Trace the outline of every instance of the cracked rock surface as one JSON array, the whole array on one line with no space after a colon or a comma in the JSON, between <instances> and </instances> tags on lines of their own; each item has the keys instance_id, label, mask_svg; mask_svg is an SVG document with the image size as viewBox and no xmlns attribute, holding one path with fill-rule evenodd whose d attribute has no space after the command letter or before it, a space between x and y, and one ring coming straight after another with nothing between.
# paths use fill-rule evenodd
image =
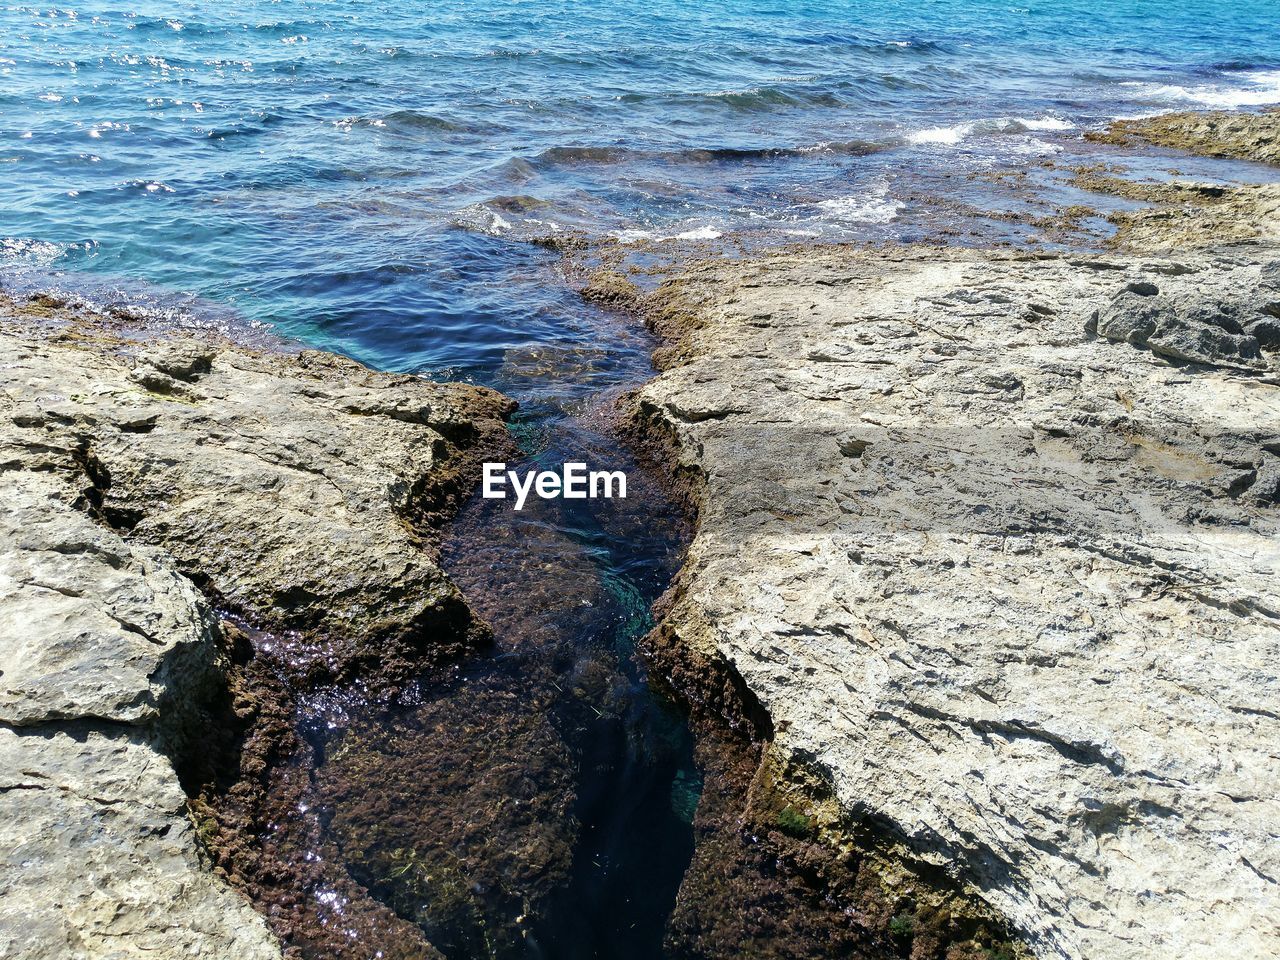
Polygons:
<instances>
[{"instance_id":1,"label":"cracked rock surface","mask_svg":"<svg viewBox=\"0 0 1280 960\"><path fill-rule=\"evenodd\" d=\"M212 341L129 339L100 322L61 309L2 301L0 307L0 600L0 956L35 958L219 956L255 960L281 956L279 945L247 902L207 868L176 771L207 748L214 703L225 694L225 638L209 595L256 623L297 631L300 657L314 657L320 674L341 675L346 660L392 656L405 645L455 644L473 629L465 604L436 564L430 537L432 521L464 485L458 478L474 448L501 435L509 402L488 390L376 373L325 353L267 354Z\"/></svg>"},{"instance_id":2,"label":"cracked rock surface","mask_svg":"<svg viewBox=\"0 0 1280 960\"><path fill-rule=\"evenodd\" d=\"M74 485L49 473L5 470L0 476L6 510L0 514L0 956L34 958L222 955L264 960L280 954L264 923L246 902L203 868L170 753L192 747L202 703L215 694L220 677L216 619L196 589L155 548L133 547L77 507Z\"/></svg>"},{"instance_id":3,"label":"cracked rock surface","mask_svg":"<svg viewBox=\"0 0 1280 960\"><path fill-rule=\"evenodd\" d=\"M1017 927L1037 956L1070 958L1269 957L1280 954L1280 762L1280 486L1280 362L1251 330L1274 302L1275 248L1251 247L1181 257L1027 256L982 252L821 250L698 267L660 289L649 304L672 344L668 369L639 394L639 417L672 438L680 467L699 477L700 522L667 624L692 650L730 665L771 716L779 749L829 782L847 815L894 847L953 872Z\"/></svg>"}]
</instances>

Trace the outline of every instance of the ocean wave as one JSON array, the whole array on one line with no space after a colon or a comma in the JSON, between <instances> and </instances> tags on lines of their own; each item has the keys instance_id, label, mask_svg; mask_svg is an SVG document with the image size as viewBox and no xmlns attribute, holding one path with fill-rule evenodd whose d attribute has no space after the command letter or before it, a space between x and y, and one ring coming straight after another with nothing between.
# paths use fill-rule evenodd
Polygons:
<instances>
[{"instance_id":1,"label":"ocean wave","mask_svg":"<svg viewBox=\"0 0 1280 960\"><path fill-rule=\"evenodd\" d=\"M1055 117L1043 117L1045 118L1031 119L1020 118L1013 122L1027 131L1046 132L1060 132L1075 129L1076 125L1070 121Z\"/></svg>"},{"instance_id":2,"label":"ocean wave","mask_svg":"<svg viewBox=\"0 0 1280 960\"><path fill-rule=\"evenodd\" d=\"M916 146L927 145L957 145L973 131L974 123L963 123L951 126L944 126L928 128L908 134L905 139L908 144Z\"/></svg>"},{"instance_id":3,"label":"ocean wave","mask_svg":"<svg viewBox=\"0 0 1280 960\"><path fill-rule=\"evenodd\" d=\"M530 240L536 237L555 236L566 228L553 202L529 195L501 195L461 208L450 215L448 223L456 229L516 240Z\"/></svg>"},{"instance_id":4,"label":"ocean wave","mask_svg":"<svg viewBox=\"0 0 1280 960\"><path fill-rule=\"evenodd\" d=\"M516 158L509 162L541 168L623 164L649 161L667 164L713 164L807 158L821 155L866 156L892 148L894 142L854 139L826 141L796 146L723 147L692 147L670 151L644 150L614 146L559 146L548 148L532 158Z\"/></svg>"},{"instance_id":5,"label":"ocean wave","mask_svg":"<svg viewBox=\"0 0 1280 960\"><path fill-rule=\"evenodd\" d=\"M619 242L625 244L648 242L666 242L674 240L689 241L707 241L717 239L724 235L722 231L711 225L703 224L672 232L665 232L655 229L628 228L613 231L612 236Z\"/></svg>"},{"instance_id":6,"label":"ocean wave","mask_svg":"<svg viewBox=\"0 0 1280 960\"><path fill-rule=\"evenodd\" d=\"M208 129L206 136L209 140L217 142L257 136L266 133L269 129L278 125L284 121L285 117L281 113L263 111L251 120L242 120L230 126L216 127Z\"/></svg>"},{"instance_id":7,"label":"ocean wave","mask_svg":"<svg viewBox=\"0 0 1280 960\"><path fill-rule=\"evenodd\" d=\"M773 86L762 86L744 90L731 90L715 91L698 95L698 97L720 102L744 111L770 110L777 107L799 107L804 106L837 107L845 102L832 91L799 89L791 90Z\"/></svg>"},{"instance_id":8,"label":"ocean wave","mask_svg":"<svg viewBox=\"0 0 1280 960\"><path fill-rule=\"evenodd\" d=\"M862 195L853 195L822 200L817 205L827 218L844 223L883 225L893 222L906 206L905 202L890 196L887 186Z\"/></svg>"},{"instance_id":9,"label":"ocean wave","mask_svg":"<svg viewBox=\"0 0 1280 960\"><path fill-rule=\"evenodd\" d=\"M1222 71L1231 74L1233 83L1217 83L1192 86L1131 81L1120 84L1130 91L1129 98L1140 101L1164 103L1172 105L1187 104L1218 109L1233 110L1248 107L1265 106L1280 103L1280 70L1266 70Z\"/></svg>"},{"instance_id":10,"label":"ocean wave","mask_svg":"<svg viewBox=\"0 0 1280 960\"><path fill-rule=\"evenodd\" d=\"M888 54L948 52L948 48L941 42L913 37L892 39L885 39L838 33L824 33L820 34L795 36L789 38L792 43L805 46L820 46L847 47L866 52Z\"/></svg>"},{"instance_id":11,"label":"ocean wave","mask_svg":"<svg viewBox=\"0 0 1280 960\"><path fill-rule=\"evenodd\" d=\"M468 130L466 126L436 115L424 113L410 109L396 111L380 116L349 116L330 122L334 127L345 132L358 127L387 130L393 132L414 134L423 131L454 132Z\"/></svg>"},{"instance_id":12,"label":"ocean wave","mask_svg":"<svg viewBox=\"0 0 1280 960\"><path fill-rule=\"evenodd\" d=\"M948 126L941 126L923 129L907 134L904 139L907 144L913 146L955 146L974 136L1002 136L1024 134L1036 132L1062 132L1075 129L1076 125L1070 121L1057 117L1048 116L1037 118L1002 118L968 121Z\"/></svg>"},{"instance_id":13,"label":"ocean wave","mask_svg":"<svg viewBox=\"0 0 1280 960\"><path fill-rule=\"evenodd\" d=\"M630 105L650 105L673 109L718 107L730 107L734 112L745 113L773 112L793 108L846 108L851 101L839 92L846 87L853 90L863 85L844 81L827 86L804 81L792 81L783 85L767 84L749 88L686 92L631 91L616 96L617 102Z\"/></svg>"},{"instance_id":14,"label":"ocean wave","mask_svg":"<svg viewBox=\"0 0 1280 960\"><path fill-rule=\"evenodd\" d=\"M1280 68L1280 62L1273 60L1249 60L1231 59L1210 64L1196 72L1204 72L1213 75L1224 73L1235 73L1274 70Z\"/></svg>"},{"instance_id":15,"label":"ocean wave","mask_svg":"<svg viewBox=\"0 0 1280 960\"><path fill-rule=\"evenodd\" d=\"M465 130L466 126L442 117L409 109L405 109L392 112L381 118L381 123L387 127L410 130L425 130L458 131Z\"/></svg>"},{"instance_id":16,"label":"ocean wave","mask_svg":"<svg viewBox=\"0 0 1280 960\"><path fill-rule=\"evenodd\" d=\"M16 269L47 269L67 253L68 245L24 237L0 237L0 267L7 272Z\"/></svg>"}]
</instances>

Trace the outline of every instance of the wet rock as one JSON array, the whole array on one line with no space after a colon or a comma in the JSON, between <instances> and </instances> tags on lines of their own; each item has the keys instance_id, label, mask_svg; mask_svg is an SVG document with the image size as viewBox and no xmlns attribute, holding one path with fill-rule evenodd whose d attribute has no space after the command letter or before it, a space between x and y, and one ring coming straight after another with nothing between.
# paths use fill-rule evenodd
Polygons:
<instances>
[{"instance_id":1,"label":"wet rock","mask_svg":"<svg viewBox=\"0 0 1280 960\"><path fill-rule=\"evenodd\" d=\"M461 704L445 691L435 691L421 705L390 718L367 720L331 746L331 756L317 772L316 800L328 809L338 855L352 875L379 899L422 928L432 944L448 957L526 957L524 938L538 908L569 876L576 825L573 819L574 767L569 751L546 718L552 698L524 683L484 677L468 683Z\"/></svg>"},{"instance_id":2,"label":"wet rock","mask_svg":"<svg viewBox=\"0 0 1280 960\"><path fill-rule=\"evenodd\" d=\"M286 864L265 854L250 884L240 869L254 858L228 854L261 843L267 824L246 817L228 837L203 805L198 844L179 777L193 789L227 771L211 768L226 751L244 762L231 793L252 798L290 756L292 705L268 669L253 661L262 683L229 691L226 650L239 644L213 613L207 593L257 623L289 627L281 659L299 675L334 679L374 662L391 678L453 653L480 630L435 561L436 524L466 492L474 459L503 448L508 402L489 391L374 373L348 360L321 354L271 355L216 341L139 341L122 337L109 321L76 314L62 304L23 305L0 300L0 553L0 930L0 951L38 958L77 956L222 956L261 960L282 955L279 942L228 879L257 896L260 881L290 876ZM353 903L352 922L395 930L398 917ZM438 956L413 929L388 958ZM278 933L293 936L292 920L314 914L280 909L271 918ZM351 898L368 895L342 875L329 892ZM264 725L238 745L239 725L256 718ZM216 878L203 856L206 845L226 871ZM325 892L294 890L299 900Z\"/></svg>"},{"instance_id":3,"label":"wet rock","mask_svg":"<svg viewBox=\"0 0 1280 960\"><path fill-rule=\"evenodd\" d=\"M1238 112L1183 112L1138 119L1118 120L1106 132L1090 134L1089 139L1105 142L1128 144L1138 140L1161 146L1209 156L1224 157L1267 163L1280 163L1280 114L1273 111L1260 113Z\"/></svg>"},{"instance_id":4,"label":"wet rock","mask_svg":"<svg viewBox=\"0 0 1280 960\"><path fill-rule=\"evenodd\" d=\"M1076 186L1152 204L1135 209L1116 211L1106 217L1117 228L1111 244L1122 249L1175 252L1243 241L1280 242L1280 183L1256 183L1231 185L1158 180L1137 180L1082 167L1075 178ZM1189 112L1115 121L1107 131L1086 133L1088 140L1128 145L1139 141L1207 156L1224 157L1263 163L1280 163L1280 113L1268 112Z\"/></svg>"},{"instance_id":5,"label":"wet rock","mask_svg":"<svg viewBox=\"0 0 1280 960\"><path fill-rule=\"evenodd\" d=\"M1125 257L1096 258L1107 270L1073 264L1068 258L898 251L893 256L813 250L750 262L707 264L670 283L657 295L677 361L639 395L636 416L670 439L680 473L699 478L700 523L664 627L693 655L718 664L767 712L776 753L821 775L854 836L949 873L1021 930L1036 955L1135 960L1153 955L1214 956L1226 944L1243 957L1280 952L1280 854L1272 841L1280 777L1274 764L1280 517L1268 494L1275 438L1280 435L1280 390L1272 380L1231 366L1171 366L1150 350L1128 350L1082 334L1081 317L1096 308L1099 329L1122 339L1184 335L1170 326L1169 304L1195 338L1191 349L1247 350L1247 343L1202 343L1202 335L1238 337L1213 324L1194 325L1177 314L1187 304L1230 301L1255 286L1271 249L1233 250L1229 255L1179 253L1178 264L1194 269L1157 271ZM731 393L737 414L723 419L691 419L678 414L722 403ZM1113 311L1115 273L1158 287L1158 295L1127 290ZM1015 401L1007 391L975 390L984 377L1015 377L1023 389ZM765 328L752 319L767 312L780 319ZM1049 307L1028 323L1024 305Z\"/></svg>"}]
</instances>

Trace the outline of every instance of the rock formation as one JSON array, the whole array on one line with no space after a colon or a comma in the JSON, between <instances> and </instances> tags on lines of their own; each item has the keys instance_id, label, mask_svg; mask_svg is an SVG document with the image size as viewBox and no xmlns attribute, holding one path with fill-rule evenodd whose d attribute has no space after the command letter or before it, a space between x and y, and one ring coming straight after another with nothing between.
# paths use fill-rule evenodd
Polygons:
<instances>
[{"instance_id":1,"label":"rock formation","mask_svg":"<svg viewBox=\"0 0 1280 960\"><path fill-rule=\"evenodd\" d=\"M464 603L436 564L430 542L432 523L461 489L469 460L505 436L501 420L511 405L489 390L382 374L325 353L268 354L201 339L130 339L110 325L56 305L0 303L0 479L7 508L0 520L0 889L0 952L27 957L132 956L269 958L281 951L260 916L205 866L176 770L206 749L213 705L225 692L223 630L208 597L260 624L291 629L301 657L321 676L342 677L358 662L454 649L475 632Z\"/></svg>"},{"instance_id":2,"label":"rock formation","mask_svg":"<svg viewBox=\"0 0 1280 960\"><path fill-rule=\"evenodd\" d=\"M1280 364L1256 326L1272 314L1277 251L1263 247L1171 258L909 251L878 253L836 249L696 267L658 291L648 308L671 341L662 375L639 394L637 417L670 440L683 473L697 477L700 523L666 625L692 653L732 670L772 719L775 753L833 788L850 833L868 831L887 850L949 869L1023 932L1036 955L1081 958L1273 956L1280 950L1280 850L1276 844L1280 678Z\"/></svg>"},{"instance_id":3,"label":"rock formation","mask_svg":"<svg viewBox=\"0 0 1280 960\"><path fill-rule=\"evenodd\" d=\"M1115 122L1104 132L1089 135L1092 140L1125 144L1141 141L1162 147L1192 152L1210 156L1268 163L1280 163L1280 110L1261 113L1233 112L1182 112Z\"/></svg>"}]
</instances>

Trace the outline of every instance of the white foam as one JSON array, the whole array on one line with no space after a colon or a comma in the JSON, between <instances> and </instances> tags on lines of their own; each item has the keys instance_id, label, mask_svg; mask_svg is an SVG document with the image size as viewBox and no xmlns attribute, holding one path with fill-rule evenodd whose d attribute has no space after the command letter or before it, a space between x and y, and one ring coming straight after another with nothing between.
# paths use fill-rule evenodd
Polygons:
<instances>
[{"instance_id":1,"label":"white foam","mask_svg":"<svg viewBox=\"0 0 1280 960\"><path fill-rule=\"evenodd\" d=\"M887 184L881 184L877 189L865 194L833 198L821 201L816 205L833 219L848 223L875 224L887 224L896 218L906 205L902 200L889 196Z\"/></svg>"},{"instance_id":2,"label":"white foam","mask_svg":"<svg viewBox=\"0 0 1280 960\"><path fill-rule=\"evenodd\" d=\"M1019 118L1016 122L1028 131L1049 132L1057 132L1075 129L1075 123L1056 117L1044 117L1036 119Z\"/></svg>"},{"instance_id":3,"label":"white foam","mask_svg":"<svg viewBox=\"0 0 1280 960\"><path fill-rule=\"evenodd\" d=\"M937 145L952 146L957 145L972 132L974 125L970 122L947 127L937 127L925 129L908 135L906 139L910 145Z\"/></svg>"},{"instance_id":4,"label":"white foam","mask_svg":"<svg viewBox=\"0 0 1280 960\"><path fill-rule=\"evenodd\" d=\"M971 121L948 126L928 128L907 135L906 140L911 145L932 145L955 146L974 134L985 134L989 135L1034 132L1060 132L1075 129L1076 125L1070 121L1055 116L1045 116L1037 118L999 118Z\"/></svg>"},{"instance_id":5,"label":"white foam","mask_svg":"<svg viewBox=\"0 0 1280 960\"><path fill-rule=\"evenodd\" d=\"M709 226L704 226L676 234L674 238L684 240L710 240L719 238L723 234L719 231Z\"/></svg>"},{"instance_id":6,"label":"white foam","mask_svg":"<svg viewBox=\"0 0 1280 960\"><path fill-rule=\"evenodd\" d=\"M1171 84L1155 84L1132 81L1121 84L1132 89L1135 100L1175 103L1188 103L1219 109L1229 110L1280 103L1280 70L1246 72L1235 74L1236 84L1209 84L1194 86Z\"/></svg>"},{"instance_id":7,"label":"white foam","mask_svg":"<svg viewBox=\"0 0 1280 960\"><path fill-rule=\"evenodd\" d=\"M712 240L720 238L724 233L710 226L705 225L675 233L662 233L656 230L649 230L633 228L613 231L612 236L621 243L656 242L663 242L673 240Z\"/></svg>"}]
</instances>

